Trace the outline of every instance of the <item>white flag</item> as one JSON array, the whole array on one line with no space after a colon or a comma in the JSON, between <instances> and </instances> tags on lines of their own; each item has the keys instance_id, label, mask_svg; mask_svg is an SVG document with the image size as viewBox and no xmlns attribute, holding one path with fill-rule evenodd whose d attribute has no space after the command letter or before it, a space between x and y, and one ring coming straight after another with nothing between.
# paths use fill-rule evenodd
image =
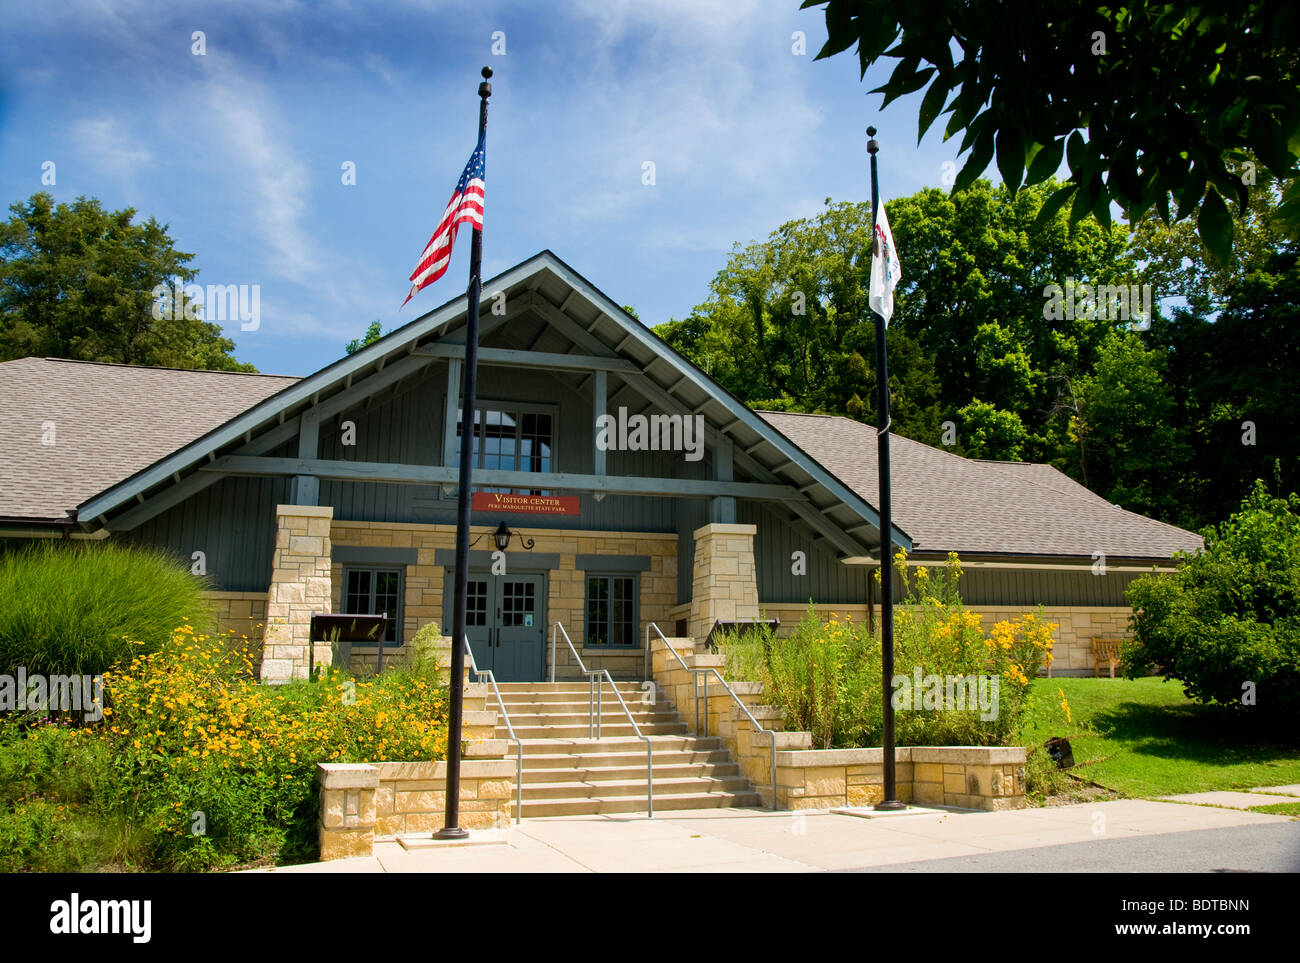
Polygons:
<instances>
[{"instance_id":1,"label":"white flag","mask_svg":"<svg viewBox=\"0 0 1300 963\"><path fill-rule=\"evenodd\" d=\"M874 241L869 290L869 307L882 316L887 327L893 312L893 291L901 275L901 266L897 256L884 204L880 203Z\"/></svg>"}]
</instances>

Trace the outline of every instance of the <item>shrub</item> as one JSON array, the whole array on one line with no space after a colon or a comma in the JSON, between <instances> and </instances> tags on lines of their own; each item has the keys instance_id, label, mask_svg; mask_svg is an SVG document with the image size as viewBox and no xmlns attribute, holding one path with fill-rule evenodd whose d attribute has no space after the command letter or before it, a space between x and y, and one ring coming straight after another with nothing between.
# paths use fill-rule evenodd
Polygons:
<instances>
[{"instance_id":1,"label":"shrub","mask_svg":"<svg viewBox=\"0 0 1300 963\"><path fill-rule=\"evenodd\" d=\"M1196 701L1272 717L1294 718L1300 707L1300 514L1300 496L1293 493L1287 499L1271 497L1261 480L1236 512L1220 525L1206 529L1204 551L1179 554L1175 573L1145 575L1131 582L1127 596L1133 608L1134 641L1122 651L1125 675L1132 677L1153 672L1181 681L1188 696ZM1242 698L1249 692L1256 694L1254 701Z\"/></svg>"},{"instance_id":2,"label":"shrub","mask_svg":"<svg viewBox=\"0 0 1300 963\"><path fill-rule=\"evenodd\" d=\"M202 593L208 586L170 556L155 550L109 544L35 545L0 557L0 672L12 672L22 665L30 673L95 675L136 653L156 651L171 635L173 628L187 620L199 630L210 629L212 613Z\"/></svg>"},{"instance_id":3,"label":"shrub","mask_svg":"<svg viewBox=\"0 0 1300 963\"><path fill-rule=\"evenodd\" d=\"M999 622L986 637L978 614L964 609L959 596L960 562L954 553L936 578L923 566L910 575L904 552L894 557L905 598L895 612L895 680L901 680L887 695L900 694L895 704L896 742L900 745L1012 745L1029 681L1051 657L1052 635L1057 626L1030 612L1016 620ZM765 625L723 640L729 676L763 682L774 704L783 707L787 727L811 731L815 748L880 745L882 739L883 689L879 632L835 615L823 624L812 606L788 638L779 638ZM997 679L998 690L996 715L971 705L947 707L930 702L928 677L933 676ZM913 693L918 671L924 685ZM906 691L915 710L901 696Z\"/></svg>"},{"instance_id":4,"label":"shrub","mask_svg":"<svg viewBox=\"0 0 1300 963\"><path fill-rule=\"evenodd\" d=\"M257 685L252 678L253 659L247 643L224 637L208 638L183 625L160 651L140 656L105 677L105 724L98 734L112 753L111 809L157 833L151 860L166 869L198 869L254 862L312 859L316 847L317 763L332 762L445 759L448 715L447 690L401 670L386 671L370 680L357 681L338 669L325 669L315 679L278 686Z\"/></svg>"}]
</instances>

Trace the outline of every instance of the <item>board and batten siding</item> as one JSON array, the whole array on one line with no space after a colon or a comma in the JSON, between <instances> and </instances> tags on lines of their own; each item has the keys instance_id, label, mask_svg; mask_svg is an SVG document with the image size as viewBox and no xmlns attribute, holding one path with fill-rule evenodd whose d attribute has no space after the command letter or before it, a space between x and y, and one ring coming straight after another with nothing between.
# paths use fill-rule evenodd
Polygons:
<instances>
[{"instance_id":1,"label":"board and batten siding","mask_svg":"<svg viewBox=\"0 0 1300 963\"><path fill-rule=\"evenodd\" d=\"M287 478L245 478L229 477L217 482L170 509L143 523L125 536L129 542L161 548L174 555L187 567L192 567L194 551L204 552L207 574L219 591L266 591L270 578L276 535L275 505L289 501L291 480Z\"/></svg>"}]
</instances>

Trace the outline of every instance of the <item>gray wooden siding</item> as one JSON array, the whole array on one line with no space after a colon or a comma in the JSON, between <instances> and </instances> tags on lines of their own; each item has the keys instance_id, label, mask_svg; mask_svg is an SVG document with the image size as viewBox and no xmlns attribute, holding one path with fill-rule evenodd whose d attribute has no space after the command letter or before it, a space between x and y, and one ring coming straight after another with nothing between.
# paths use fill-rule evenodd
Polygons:
<instances>
[{"instance_id":1,"label":"gray wooden siding","mask_svg":"<svg viewBox=\"0 0 1300 963\"><path fill-rule=\"evenodd\" d=\"M821 603L866 602L866 568L841 564L836 553L830 549L816 547L811 538L788 523L766 503L740 501L737 508L738 523L756 525L755 554L760 602L806 603L812 598ZM802 550L807 556L807 573L804 577L792 574L792 554Z\"/></svg>"},{"instance_id":2,"label":"gray wooden siding","mask_svg":"<svg viewBox=\"0 0 1300 963\"><path fill-rule=\"evenodd\" d=\"M204 551L207 571L217 589L227 591L266 591L270 578L276 532L275 505L289 501L290 479L226 478L141 525L126 536L131 542L159 547L177 556L188 568L194 551Z\"/></svg>"}]
</instances>

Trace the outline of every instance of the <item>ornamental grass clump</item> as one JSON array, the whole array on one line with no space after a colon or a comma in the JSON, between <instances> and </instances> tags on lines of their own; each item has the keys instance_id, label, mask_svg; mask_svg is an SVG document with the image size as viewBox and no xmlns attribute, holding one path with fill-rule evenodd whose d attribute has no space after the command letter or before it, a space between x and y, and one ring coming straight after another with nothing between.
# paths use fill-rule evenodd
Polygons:
<instances>
[{"instance_id":1,"label":"ornamental grass clump","mask_svg":"<svg viewBox=\"0 0 1300 963\"><path fill-rule=\"evenodd\" d=\"M20 666L30 675L93 675L140 652L153 652L165 644L176 626L188 622L202 632L213 627L210 607L202 594L211 586L170 555L153 549L111 543L38 544L0 556L0 673L15 673Z\"/></svg>"}]
</instances>

